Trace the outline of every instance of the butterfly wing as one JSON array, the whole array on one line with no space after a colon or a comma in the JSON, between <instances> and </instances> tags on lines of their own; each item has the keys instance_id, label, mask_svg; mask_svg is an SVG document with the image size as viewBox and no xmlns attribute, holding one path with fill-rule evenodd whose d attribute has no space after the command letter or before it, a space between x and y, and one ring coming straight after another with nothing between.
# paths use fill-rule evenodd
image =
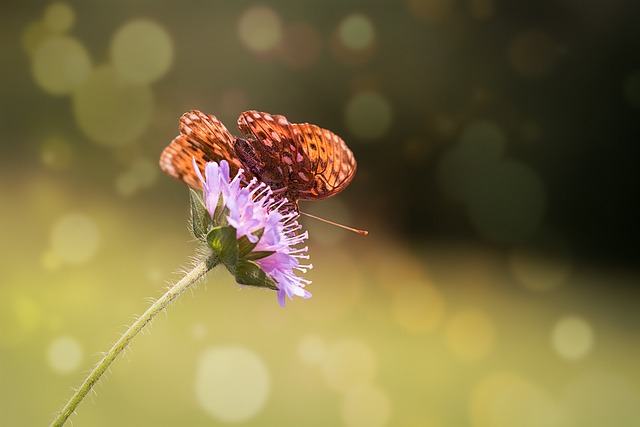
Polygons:
<instances>
[{"instance_id":1,"label":"butterfly wing","mask_svg":"<svg viewBox=\"0 0 640 427\"><path fill-rule=\"evenodd\" d=\"M162 171L173 177L182 181L192 188L202 189L202 185L193 168L192 159L194 158L200 170L204 170L206 162L226 160L229 162L231 175L234 176L241 167L240 163L234 151L234 138L227 129L216 117L196 110L182 114L179 127L180 133L163 151L160 158L160 166Z\"/></svg>"},{"instance_id":2,"label":"butterfly wing","mask_svg":"<svg viewBox=\"0 0 640 427\"><path fill-rule=\"evenodd\" d=\"M251 111L246 111L239 117L238 126L243 134L253 136L256 141L256 147L262 164L272 163L277 169L281 176L282 185L287 188L289 194L303 200L321 200L332 196L343 190L351 181L355 175L357 165L353 154L341 138L329 131L308 123L292 124L283 116Z\"/></svg>"},{"instance_id":3,"label":"butterfly wing","mask_svg":"<svg viewBox=\"0 0 640 427\"><path fill-rule=\"evenodd\" d=\"M301 188L298 197L303 200L319 200L331 197L345 189L355 176L357 166L355 158L352 152L341 138L330 131L308 123L290 125L295 139L296 146L301 148L303 155L309 162L308 172L312 177L312 185Z\"/></svg>"}]
</instances>

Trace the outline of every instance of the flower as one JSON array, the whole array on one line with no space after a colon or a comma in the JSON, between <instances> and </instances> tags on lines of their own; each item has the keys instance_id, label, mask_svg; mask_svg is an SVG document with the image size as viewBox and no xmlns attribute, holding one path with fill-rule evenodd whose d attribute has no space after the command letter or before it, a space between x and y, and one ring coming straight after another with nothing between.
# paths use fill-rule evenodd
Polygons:
<instances>
[{"instance_id":1,"label":"flower","mask_svg":"<svg viewBox=\"0 0 640 427\"><path fill-rule=\"evenodd\" d=\"M310 298L311 294L303 288L311 281L298 276L295 271L305 272L313 266L309 264L301 265L299 260L308 259L307 247L298 247L309 237L307 232L299 232L302 228L298 221L298 213L294 211L287 211L282 207L287 203L287 199L275 200L271 188L255 178L245 185L243 170L239 171L231 180L228 161L222 160L219 164L211 161L205 165L204 178L194 160L194 168L204 187L204 205L212 221L214 238L209 236L207 240L215 240L214 251L217 246L222 254L218 254L239 283L252 285L271 287L264 284L256 284L256 272L250 269L255 264L267 276L267 280L275 284L279 305L285 306L285 296L292 300L295 295L304 298ZM224 228L235 230L234 242L230 244L222 235Z\"/></svg>"}]
</instances>

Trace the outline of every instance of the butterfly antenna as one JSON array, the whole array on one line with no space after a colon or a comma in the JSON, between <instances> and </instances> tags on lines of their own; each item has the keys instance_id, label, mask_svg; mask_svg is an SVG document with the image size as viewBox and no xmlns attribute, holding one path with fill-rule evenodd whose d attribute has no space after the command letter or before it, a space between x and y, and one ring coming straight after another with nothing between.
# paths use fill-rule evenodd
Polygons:
<instances>
[{"instance_id":1,"label":"butterfly antenna","mask_svg":"<svg viewBox=\"0 0 640 427\"><path fill-rule=\"evenodd\" d=\"M368 231L354 228L334 222L305 212L300 211L300 214L302 214L306 216L338 227L361 235L368 235Z\"/></svg>"}]
</instances>

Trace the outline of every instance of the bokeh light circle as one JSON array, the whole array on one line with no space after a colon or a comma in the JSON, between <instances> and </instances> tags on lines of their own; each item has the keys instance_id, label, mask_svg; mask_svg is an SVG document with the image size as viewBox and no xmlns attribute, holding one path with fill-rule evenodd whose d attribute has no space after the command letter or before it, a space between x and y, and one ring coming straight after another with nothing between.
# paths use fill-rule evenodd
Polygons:
<instances>
[{"instance_id":1,"label":"bokeh light circle","mask_svg":"<svg viewBox=\"0 0 640 427\"><path fill-rule=\"evenodd\" d=\"M338 30L338 35L343 45L349 49L354 50L362 50L367 48L375 41L375 29L372 22L367 16L360 14L353 14L346 17L340 24Z\"/></svg>"},{"instance_id":2,"label":"bokeh light circle","mask_svg":"<svg viewBox=\"0 0 640 427\"><path fill-rule=\"evenodd\" d=\"M486 357L493 348L495 343L495 328L492 322L484 312L476 309L467 309L456 313L450 318L445 327L445 336L447 345L451 352L461 360L466 361L475 361Z\"/></svg>"},{"instance_id":3,"label":"bokeh light circle","mask_svg":"<svg viewBox=\"0 0 640 427\"><path fill-rule=\"evenodd\" d=\"M388 101L380 93L368 91L364 91L356 94L349 100L346 106L345 115L346 125L351 132L358 137L365 139L374 139L383 136L388 130L392 121L392 109Z\"/></svg>"},{"instance_id":4,"label":"bokeh light circle","mask_svg":"<svg viewBox=\"0 0 640 427\"><path fill-rule=\"evenodd\" d=\"M268 397L270 389L270 377L266 366L262 359L255 353L243 347L230 346L210 348L201 355L198 367L195 386L198 401L208 414L224 422L235 423L247 421L256 415L263 407Z\"/></svg>"},{"instance_id":5,"label":"bokeh light circle","mask_svg":"<svg viewBox=\"0 0 640 427\"><path fill-rule=\"evenodd\" d=\"M593 347L594 341L594 336L592 328L588 322L583 318L578 316L566 316L557 322L553 329L552 336L553 349L562 357L569 360L575 360L583 358L590 352Z\"/></svg>"},{"instance_id":6,"label":"bokeh light circle","mask_svg":"<svg viewBox=\"0 0 640 427\"><path fill-rule=\"evenodd\" d=\"M148 20L135 20L127 23L117 30L111 44L111 56L114 69L125 79L135 84L147 84L156 81L166 74L172 64L173 56L173 43L167 31L158 23Z\"/></svg>"},{"instance_id":7,"label":"bokeh light circle","mask_svg":"<svg viewBox=\"0 0 640 427\"><path fill-rule=\"evenodd\" d=\"M80 364L83 358L83 349L79 342L73 338L68 336L64 336L58 338L51 343L47 351L47 360L51 368L55 371L62 374L67 374L75 371Z\"/></svg>"},{"instance_id":8,"label":"bokeh light circle","mask_svg":"<svg viewBox=\"0 0 640 427\"><path fill-rule=\"evenodd\" d=\"M303 362L308 365L316 365L322 362L326 355L327 351L325 342L319 336L306 336L299 341L298 348L298 355Z\"/></svg>"},{"instance_id":9,"label":"bokeh light circle","mask_svg":"<svg viewBox=\"0 0 640 427\"><path fill-rule=\"evenodd\" d=\"M434 286L428 283L424 282L422 283L412 283L401 286L399 290L392 295L392 315L394 322L407 331L418 334L430 332L436 329L443 317L445 309L445 304L441 292Z\"/></svg>"},{"instance_id":10,"label":"bokeh light circle","mask_svg":"<svg viewBox=\"0 0 640 427\"><path fill-rule=\"evenodd\" d=\"M71 264L81 264L91 259L96 253L100 245L101 239L98 228L93 220L85 214L77 213L70 213L57 220L52 229L50 237L51 248L61 260Z\"/></svg>"},{"instance_id":11,"label":"bokeh light circle","mask_svg":"<svg viewBox=\"0 0 640 427\"><path fill-rule=\"evenodd\" d=\"M23 31L21 37L21 43L24 50L28 55L32 57L39 46L46 40L54 35L53 31L42 21L35 21L28 24Z\"/></svg>"},{"instance_id":12,"label":"bokeh light circle","mask_svg":"<svg viewBox=\"0 0 640 427\"><path fill-rule=\"evenodd\" d=\"M281 20L278 14L270 7L260 5L248 8L242 15L239 20L238 31L240 39L249 49L257 53L262 53L270 51L280 45L283 33Z\"/></svg>"},{"instance_id":13,"label":"bokeh light circle","mask_svg":"<svg viewBox=\"0 0 640 427\"><path fill-rule=\"evenodd\" d=\"M329 346L323 365L323 377L328 386L332 389L341 392L346 392L352 387L357 385L371 383L377 370L377 364L375 356L370 347L360 340L350 339L343 339Z\"/></svg>"},{"instance_id":14,"label":"bokeh light circle","mask_svg":"<svg viewBox=\"0 0 640 427\"><path fill-rule=\"evenodd\" d=\"M0 346L7 347L11 347L20 344L33 334L37 329L40 324L42 317L42 310L38 303L29 295L15 291L11 289L4 290L0 302Z\"/></svg>"},{"instance_id":15,"label":"bokeh light circle","mask_svg":"<svg viewBox=\"0 0 640 427\"><path fill-rule=\"evenodd\" d=\"M502 160L506 147L506 139L501 129L492 122L485 120L477 120L468 124L461 133L458 144L450 150L441 158L437 171L440 184L443 190L451 199L461 202L467 202L473 193L478 182L495 168L496 163Z\"/></svg>"},{"instance_id":16,"label":"bokeh light circle","mask_svg":"<svg viewBox=\"0 0 640 427\"><path fill-rule=\"evenodd\" d=\"M102 144L116 146L127 144L140 137L150 123L153 113L154 105L152 91L146 85L134 85L124 79L109 66L102 66L93 71L86 82L73 95L73 110L75 118L81 130L94 141Z\"/></svg>"},{"instance_id":17,"label":"bokeh light circle","mask_svg":"<svg viewBox=\"0 0 640 427\"><path fill-rule=\"evenodd\" d=\"M42 41L35 50L33 55L32 70L35 81L45 91L53 95L65 95L74 91L87 80L92 67L89 55L84 46L74 38L66 36L55 36Z\"/></svg>"},{"instance_id":18,"label":"bokeh light circle","mask_svg":"<svg viewBox=\"0 0 640 427\"><path fill-rule=\"evenodd\" d=\"M345 394L343 398L341 412L344 425L348 427L382 427L387 426L391 415L391 401L387 393L379 387L371 384L363 384L354 387Z\"/></svg>"},{"instance_id":19,"label":"bokeh light circle","mask_svg":"<svg viewBox=\"0 0 640 427\"><path fill-rule=\"evenodd\" d=\"M64 33L71 29L75 21L75 13L69 4L60 2L49 4L45 11L44 20L45 25L55 33Z\"/></svg>"}]
</instances>

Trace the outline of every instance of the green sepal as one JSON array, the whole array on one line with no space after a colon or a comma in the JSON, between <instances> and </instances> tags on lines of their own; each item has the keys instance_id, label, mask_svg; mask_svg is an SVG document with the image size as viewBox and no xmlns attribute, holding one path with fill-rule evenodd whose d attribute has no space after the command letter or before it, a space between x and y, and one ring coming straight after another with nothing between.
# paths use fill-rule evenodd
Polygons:
<instances>
[{"instance_id":1,"label":"green sepal","mask_svg":"<svg viewBox=\"0 0 640 427\"><path fill-rule=\"evenodd\" d=\"M230 226L224 227L215 227L209 231L206 238L209 245L220 259L231 272L235 274L235 268L239 258L239 253L238 242L236 238L236 230Z\"/></svg>"},{"instance_id":2,"label":"green sepal","mask_svg":"<svg viewBox=\"0 0 640 427\"><path fill-rule=\"evenodd\" d=\"M242 258L246 260L251 260L253 261L261 259L273 254L276 251L253 251L243 257Z\"/></svg>"},{"instance_id":3,"label":"green sepal","mask_svg":"<svg viewBox=\"0 0 640 427\"><path fill-rule=\"evenodd\" d=\"M238 239L239 253L239 258L244 258L253 251L262 236L264 231L264 227L251 234L259 238L255 243L251 243L245 234Z\"/></svg>"},{"instance_id":4,"label":"green sepal","mask_svg":"<svg viewBox=\"0 0 640 427\"><path fill-rule=\"evenodd\" d=\"M275 281L268 276L255 262L248 260L240 259L236 265L235 274L236 281L240 284L248 286L261 287L265 287L274 290L278 290Z\"/></svg>"},{"instance_id":5,"label":"green sepal","mask_svg":"<svg viewBox=\"0 0 640 427\"><path fill-rule=\"evenodd\" d=\"M205 205L199 193L192 189L188 189L190 190L191 225L193 236L200 240L204 240L212 225L211 217L205 206Z\"/></svg>"}]
</instances>

